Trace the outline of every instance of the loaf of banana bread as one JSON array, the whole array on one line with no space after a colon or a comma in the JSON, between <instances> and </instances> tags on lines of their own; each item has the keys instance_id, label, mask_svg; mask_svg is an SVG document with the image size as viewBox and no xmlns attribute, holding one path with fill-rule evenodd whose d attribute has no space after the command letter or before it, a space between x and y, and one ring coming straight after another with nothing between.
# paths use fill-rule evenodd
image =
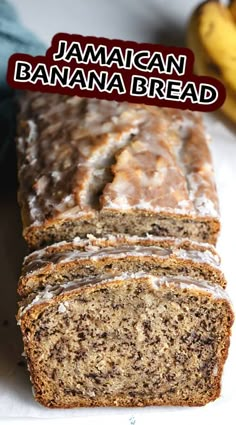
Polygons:
<instances>
[{"instance_id":1,"label":"loaf of banana bread","mask_svg":"<svg viewBox=\"0 0 236 425\"><path fill-rule=\"evenodd\" d=\"M185 237L202 242L215 244L219 230L218 203L208 143L200 115L194 112L145 105L122 103L93 99L84 99L53 94L29 93L22 107L18 144L19 202L21 206L25 237L31 248L38 248L46 244L64 240L71 241L75 236L85 237L89 233L97 236L120 233L143 236L150 234L158 236Z\"/></svg>"},{"instance_id":2,"label":"loaf of banana bread","mask_svg":"<svg viewBox=\"0 0 236 425\"><path fill-rule=\"evenodd\" d=\"M17 318L21 327L26 355L36 400L49 407L115 406L176 405L200 406L219 397L222 371L227 356L233 316L231 305L224 290L226 282L220 267L220 259L214 247L220 229L218 203L208 142L200 115L194 112L92 99L84 99L53 94L28 93L22 106L17 147L18 153L19 197L22 214L24 236L30 248L37 249L25 258L18 289L22 298Z\"/></svg>"},{"instance_id":3,"label":"loaf of banana bread","mask_svg":"<svg viewBox=\"0 0 236 425\"><path fill-rule=\"evenodd\" d=\"M225 292L220 286L196 279L179 276L155 277L141 273L133 274L125 274L119 276L88 278L78 281L67 282L60 286L54 285L32 294L22 302L18 315L24 341L25 350L34 390L36 400L48 407L113 406L177 405L200 406L219 397L222 369L228 352L230 331L233 320L233 313Z\"/></svg>"},{"instance_id":4,"label":"loaf of banana bread","mask_svg":"<svg viewBox=\"0 0 236 425\"><path fill-rule=\"evenodd\" d=\"M214 248L208 244L170 238L164 238L152 236L144 238L135 236L120 236L116 237L98 238L91 236L87 239L75 238L73 242L67 242L57 243L32 253L25 258L22 271L22 275L19 282L18 291L20 295L24 296L43 288L47 285L59 285L69 281L104 275L110 276L120 274L124 272L135 273L141 271L158 276L173 275L179 275L195 278L201 280L207 280L215 284L225 287L226 283L225 277L219 267L220 259Z\"/></svg>"}]
</instances>

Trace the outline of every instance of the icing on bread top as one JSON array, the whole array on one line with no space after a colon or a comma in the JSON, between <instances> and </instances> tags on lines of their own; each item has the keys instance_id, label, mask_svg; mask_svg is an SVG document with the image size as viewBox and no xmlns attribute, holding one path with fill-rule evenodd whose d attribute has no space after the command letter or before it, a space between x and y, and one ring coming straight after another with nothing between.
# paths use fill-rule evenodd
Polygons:
<instances>
[{"instance_id":1,"label":"icing on bread top","mask_svg":"<svg viewBox=\"0 0 236 425\"><path fill-rule=\"evenodd\" d=\"M21 115L30 119L22 122L18 146L19 156L20 198L26 205L29 212L30 224L39 225L52 218L67 219L85 216L92 217L108 210L141 210L191 216L218 217L218 205L209 150L201 119L198 113L161 108L151 106L120 103L94 99L82 99L57 95L30 93L26 109Z\"/></svg>"},{"instance_id":2,"label":"icing on bread top","mask_svg":"<svg viewBox=\"0 0 236 425\"><path fill-rule=\"evenodd\" d=\"M214 284L214 285L207 281L199 281L192 278L188 278L184 276L173 277L173 276L156 277L142 272L136 273L123 273L117 276L109 277L105 275L98 277L86 278L69 282L59 286L51 286L49 284L46 288L36 294L30 296L22 301L18 314L18 325L25 313L33 307L42 304L52 303L58 298L59 303L67 301L67 298L63 299L63 295L76 291L82 287L89 286L96 286L111 284L117 282L125 283L127 281L143 280L150 284L156 290L160 290L164 287L173 287L173 289L181 289L187 291L195 291L200 295L208 295L214 299L224 299L231 304L230 300L225 290L219 286ZM65 312L63 308L63 313Z\"/></svg>"},{"instance_id":3,"label":"icing on bread top","mask_svg":"<svg viewBox=\"0 0 236 425\"><path fill-rule=\"evenodd\" d=\"M33 252L25 258L23 268L23 275L31 274L41 268L50 263L56 264L75 261L83 258L95 261L104 257L120 258L130 256L143 256L174 257L181 259L192 260L196 262L209 264L217 269L220 265L220 259L216 251L213 246L207 244L194 242L187 239L164 238L152 236L145 237L129 236L124 236L120 235L116 237L96 238L91 236L87 239L75 238L74 242L61 242Z\"/></svg>"}]
</instances>

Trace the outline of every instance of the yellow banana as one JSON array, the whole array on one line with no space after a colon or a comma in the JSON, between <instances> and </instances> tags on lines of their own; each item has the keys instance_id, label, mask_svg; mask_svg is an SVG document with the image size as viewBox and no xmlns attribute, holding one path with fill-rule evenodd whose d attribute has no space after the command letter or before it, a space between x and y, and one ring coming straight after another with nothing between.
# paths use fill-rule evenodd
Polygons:
<instances>
[{"instance_id":1,"label":"yellow banana","mask_svg":"<svg viewBox=\"0 0 236 425\"><path fill-rule=\"evenodd\" d=\"M236 23L236 0L231 0L229 6L230 13L231 13L234 20Z\"/></svg>"},{"instance_id":2,"label":"yellow banana","mask_svg":"<svg viewBox=\"0 0 236 425\"><path fill-rule=\"evenodd\" d=\"M204 44L200 35L200 28L199 21L200 17L204 11L203 9L207 3L203 3L193 14L188 26L187 39L188 46L192 49L195 55L195 62L194 64L195 72L200 75L208 75L221 80L226 87L227 92L227 96L225 102L221 108L221 109L232 121L236 122L236 92L225 81L221 71L221 67L209 56ZM236 79L236 73L235 76Z\"/></svg>"},{"instance_id":3,"label":"yellow banana","mask_svg":"<svg viewBox=\"0 0 236 425\"><path fill-rule=\"evenodd\" d=\"M198 17L199 23L199 35L200 41L213 63L217 65L224 81L234 90L236 90L236 26L231 13L228 8L216 1L211 1L203 4L201 8L201 12Z\"/></svg>"}]
</instances>

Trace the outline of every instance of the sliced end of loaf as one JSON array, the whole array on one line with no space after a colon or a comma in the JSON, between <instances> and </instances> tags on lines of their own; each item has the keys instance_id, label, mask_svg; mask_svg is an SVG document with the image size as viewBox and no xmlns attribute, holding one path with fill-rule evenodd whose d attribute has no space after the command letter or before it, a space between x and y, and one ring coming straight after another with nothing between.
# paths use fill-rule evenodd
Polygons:
<instances>
[{"instance_id":1,"label":"sliced end of loaf","mask_svg":"<svg viewBox=\"0 0 236 425\"><path fill-rule=\"evenodd\" d=\"M208 244L197 243L186 239L160 238L149 236L145 238L120 236L108 239L104 238L76 239L71 243L62 242L47 247L32 253L25 259L19 284L18 291L21 296L26 296L31 292L43 289L47 285L62 285L67 281L79 280L93 276L115 276L125 272L136 273L141 271L157 276L180 275L201 280L208 280L225 288L226 284L225 278L219 267L220 259L214 248Z\"/></svg>"},{"instance_id":2,"label":"sliced end of loaf","mask_svg":"<svg viewBox=\"0 0 236 425\"><path fill-rule=\"evenodd\" d=\"M26 353L37 400L48 407L113 406L182 405L196 406L205 404L217 398L220 393L220 383L223 365L227 356L230 332L233 316L230 304L221 288L183 278L155 278L151 276L135 275L129 277L128 275L104 281L91 281L83 287L69 286L51 293L50 297L44 295L36 297L32 304L21 308L19 315Z\"/></svg>"}]
</instances>

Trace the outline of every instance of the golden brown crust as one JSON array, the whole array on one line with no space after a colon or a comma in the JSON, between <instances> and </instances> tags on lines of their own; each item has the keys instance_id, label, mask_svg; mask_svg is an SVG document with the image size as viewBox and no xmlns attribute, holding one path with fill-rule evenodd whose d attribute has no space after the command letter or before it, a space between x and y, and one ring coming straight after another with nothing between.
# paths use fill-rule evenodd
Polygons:
<instances>
[{"instance_id":1,"label":"golden brown crust","mask_svg":"<svg viewBox=\"0 0 236 425\"><path fill-rule=\"evenodd\" d=\"M201 119L197 113L154 107L89 99L69 98L65 96L29 93L23 112L19 132L18 150L19 164L19 201L21 206L25 237L30 246L37 247L47 242L66 239L70 240L77 235L84 237L87 233L99 234L119 233L144 234L148 232L164 235L176 236L183 225L182 234L201 241L215 243L219 229L218 204L209 149ZM166 220L165 227L161 228L159 221ZM136 218L138 222L135 229L132 223ZM194 231L195 222L199 227L198 231ZM113 222L109 223L111 214Z\"/></svg>"},{"instance_id":2,"label":"golden brown crust","mask_svg":"<svg viewBox=\"0 0 236 425\"><path fill-rule=\"evenodd\" d=\"M46 407L51 408L62 408L69 409L67 408L90 407L136 407L159 406L177 406L200 407L206 405L206 404L215 400L220 396L221 388L220 382L213 396L204 400L200 403L195 401L184 402L180 399L170 403L162 402L154 397L152 398L136 398L135 401L128 397L121 396L110 399L106 397L103 397L99 399L93 400L78 399L76 402L68 404L60 404L48 402L40 395L36 395L35 400L37 401Z\"/></svg>"}]
</instances>

